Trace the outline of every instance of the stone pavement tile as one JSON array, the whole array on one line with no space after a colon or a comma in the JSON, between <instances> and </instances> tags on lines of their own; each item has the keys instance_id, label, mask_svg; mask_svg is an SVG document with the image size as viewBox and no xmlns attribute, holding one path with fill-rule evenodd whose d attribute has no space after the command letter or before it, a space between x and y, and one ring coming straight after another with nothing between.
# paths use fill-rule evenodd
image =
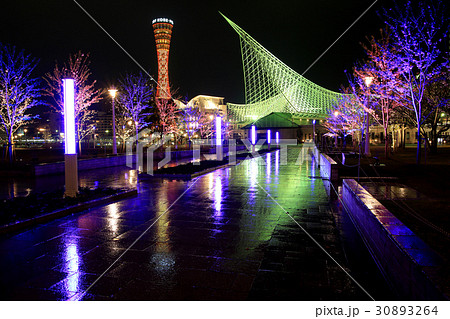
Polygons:
<instances>
[{"instance_id":1,"label":"stone pavement tile","mask_svg":"<svg viewBox=\"0 0 450 319\"><path fill-rule=\"evenodd\" d=\"M64 272L69 274L78 272L82 272L88 274L102 274L115 260L106 256L97 255L92 252L79 257L75 256L71 259L66 260L51 269L58 271Z\"/></svg>"},{"instance_id":2,"label":"stone pavement tile","mask_svg":"<svg viewBox=\"0 0 450 319\"><path fill-rule=\"evenodd\" d=\"M238 274L232 273L226 273L222 272L208 271L188 269L183 269L176 273L177 278L177 282L182 285L187 285L191 286L208 288L217 289L231 289L232 286Z\"/></svg>"},{"instance_id":3,"label":"stone pavement tile","mask_svg":"<svg viewBox=\"0 0 450 319\"><path fill-rule=\"evenodd\" d=\"M237 274L237 276L231 288L235 291L240 291L248 293L251 289L254 281L256 277L256 273L255 275L250 275L239 273L241 274Z\"/></svg>"},{"instance_id":4,"label":"stone pavement tile","mask_svg":"<svg viewBox=\"0 0 450 319\"><path fill-rule=\"evenodd\" d=\"M66 273L61 272L53 270L48 270L32 278L21 285L21 287L26 288L35 288L48 289L57 283L67 278L68 274Z\"/></svg>"},{"instance_id":5,"label":"stone pavement tile","mask_svg":"<svg viewBox=\"0 0 450 319\"><path fill-rule=\"evenodd\" d=\"M224 258L216 258L215 263L208 270L221 272L240 273L254 275L256 274L259 268L261 263L257 261L253 261L238 259Z\"/></svg>"},{"instance_id":6,"label":"stone pavement tile","mask_svg":"<svg viewBox=\"0 0 450 319\"><path fill-rule=\"evenodd\" d=\"M73 296L74 294L86 292L86 290L97 280L98 276L96 275L82 273L78 272L71 275L59 282L50 287L49 290L63 294L67 294L67 296ZM110 297L117 293L131 281L127 279L121 278L114 278L106 276L102 276L86 293L103 296Z\"/></svg>"},{"instance_id":7,"label":"stone pavement tile","mask_svg":"<svg viewBox=\"0 0 450 319\"><path fill-rule=\"evenodd\" d=\"M1 300L32 301L62 301L67 300L75 294L69 292L69 293L44 289L32 288L19 287L12 290L10 294L4 299Z\"/></svg>"},{"instance_id":8,"label":"stone pavement tile","mask_svg":"<svg viewBox=\"0 0 450 319\"><path fill-rule=\"evenodd\" d=\"M167 300L168 289L164 289L166 287L156 286L149 282L135 279L130 282L113 296L113 299L116 300L132 301L147 300L158 301Z\"/></svg>"}]
</instances>

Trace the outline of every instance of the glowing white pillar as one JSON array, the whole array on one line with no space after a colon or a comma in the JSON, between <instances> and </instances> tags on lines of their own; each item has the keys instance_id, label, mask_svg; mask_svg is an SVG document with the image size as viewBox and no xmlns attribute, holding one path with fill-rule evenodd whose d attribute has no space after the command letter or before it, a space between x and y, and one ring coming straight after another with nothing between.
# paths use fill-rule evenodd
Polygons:
<instances>
[{"instance_id":1,"label":"glowing white pillar","mask_svg":"<svg viewBox=\"0 0 450 319\"><path fill-rule=\"evenodd\" d=\"M78 173L77 164L76 141L75 116L75 94L74 79L63 79L64 116L64 125L65 129L64 133L65 143L65 197L75 197L78 192Z\"/></svg>"},{"instance_id":2,"label":"glowing white pillar","mask_svg":"<svg viewBox=\"0 0 450 319\"><path fill-rule=\"evenodd\" d=\"M223 155L222 136L222 120L220 116L217 116L216 119L215 123L216 125L216 156L219 161L223 160Z\"/></svg>"},{"instance_id":3,"label":"glowing white pillar","mask_svg":"<svg viewBox=\"0 0 450 319\"><path fill-rule=\"evenodd\" d=\"M252 152L255 152L256 136L256 129L255 125L252 125L251 128L251 138L252 148Z\"/></svg>"},{"instance_id":4,"label":"glowing white pillar","mask_svg":"<svg viewBox=\"0 0 450 319\"><path fill-rule=\"evenodd\" d=\"M269 130L271 129L267 130L267 136L268 150L270 150L271 140L271 130Z\"/></svg>"},{"instance_id":5,"label":"glowing white pillar","mask_svg":"<svg viewBox=\"0 0 450 319\"><path fill-rule=\"evenodd\" d=\"M279 132L276 132L276 136L275 134L276 138L276 143L278 147L279 144Z\"/></svg>"}]
</instances>

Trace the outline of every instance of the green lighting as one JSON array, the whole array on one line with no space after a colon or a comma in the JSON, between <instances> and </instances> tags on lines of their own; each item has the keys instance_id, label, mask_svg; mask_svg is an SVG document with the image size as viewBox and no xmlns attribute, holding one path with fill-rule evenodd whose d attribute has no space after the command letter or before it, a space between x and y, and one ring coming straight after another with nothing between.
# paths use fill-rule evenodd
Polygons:
<instances>
[{"instance_id":1,"label":"green lighting","mask_svg":"<svg viewBox=\"0 0 450 319\"><path fill-rule=\"evenodd\" d=\"M328 111L340 98L342 94L325 89L308 80L293 70L281 61L261 45L237 25L221 14L238 34L240 39L245 85L245 104L237 104L227 103L228 109L229 117L235 121L245 121L250 117L255 120L274 112L301 113L311 116L323 117L327 117Z\"/></svg>"}]
</instances>

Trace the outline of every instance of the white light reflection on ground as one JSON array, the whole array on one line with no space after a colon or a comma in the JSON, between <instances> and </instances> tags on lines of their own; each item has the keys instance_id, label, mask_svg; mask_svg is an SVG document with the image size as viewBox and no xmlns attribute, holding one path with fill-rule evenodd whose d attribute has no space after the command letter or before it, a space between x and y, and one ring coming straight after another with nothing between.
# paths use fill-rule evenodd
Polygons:
<instances>
[{"instance_id":1,"label":"white light reflection on ground","mask_svg":"<svg viewBox=\"0 0 450 319\"><path fill-rule=\"evenodd\" d=\"M114 204L110 204L107 208L108 212L108 224L109 230L116 234L118 230L118 220L120 216L119 213L118 203L112 203Z\"/></svg>"},{"instance_id":2,"label":"white light reflection on ground","mask_svg":"<svg viewBox=\"0 0 450 319\"><path fill-rule=\"evenodd\" d=\"M221 210L222 202L222 183L220 173L216 172L215 175L214 195L214 200L215 214L220 216L222 214Z\"/></svg>"},{"instance_id":3,"label":"white light reflection on ground","mask_svg":"<svg viewBox=\"0 0 450 319\"><path fill-rule=\"evenodd\" d=\"M78 242L76 237L67 237L65 243L65 271L69 274L64 284L63 288L66 295L69 299L74 293L78 293L81 291L79 285L80 275L79 271L80 257L78 253Z\"/></svg>"},{"instance_id":4,"label":"white light reflection on ground","mask_svg":"<svg viewBox=\"0 0 450 319\"><path fill-rule=\"evenodd\" d=\"M279 158L280 150L277 150L275 153L275 175L278 176L279 174Z\"/></svg>"}]
</instances>

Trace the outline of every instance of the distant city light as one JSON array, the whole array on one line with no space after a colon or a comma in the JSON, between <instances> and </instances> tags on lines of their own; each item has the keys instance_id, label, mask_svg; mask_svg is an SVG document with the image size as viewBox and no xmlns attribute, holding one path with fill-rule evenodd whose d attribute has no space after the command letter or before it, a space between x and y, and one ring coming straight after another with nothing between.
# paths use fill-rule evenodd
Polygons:
<instances>
[{"instance_id":1,"label":"distant city light","mask_svg":"<svg viewBox=\"0 0 450 319\"><path fill-rule=\"evenodd\" d=\"M222 120L220 116L217 116L216 119L216 145L222 145L222 123L221 119Z\"/></svg>"},{"instance_id":2,"label":"distant city light","mask_svg":"<svg viewBox=\"0 0 450 319\"><path fill-rule=\"evenodd\" d=\"M251 128L251 140L253 145L257 144L256 143L256 129L255 125L252 125Z\"/></svg>"},{"instance_id":3,"label":"distant city light","mask_svg":"<svg viewBox=\"0 0 450 319\"><path fill-rule=\"evenodd\" d=\"M63 79L64 103L64 115L65 129L64 133L65 137L65 154L76 154L76 142L75 119L75 96L74 79Z\"/></svg>"},{"instance_id":4,"label":"distant city light","mask_svg":"<svg viewBox=\"0 0 450 319\"><path fill-rule=\"evenodd\" d=\"M270 144L271 142L271 130L267 130L267 143Z\"/></svg>"}]
</instances>

